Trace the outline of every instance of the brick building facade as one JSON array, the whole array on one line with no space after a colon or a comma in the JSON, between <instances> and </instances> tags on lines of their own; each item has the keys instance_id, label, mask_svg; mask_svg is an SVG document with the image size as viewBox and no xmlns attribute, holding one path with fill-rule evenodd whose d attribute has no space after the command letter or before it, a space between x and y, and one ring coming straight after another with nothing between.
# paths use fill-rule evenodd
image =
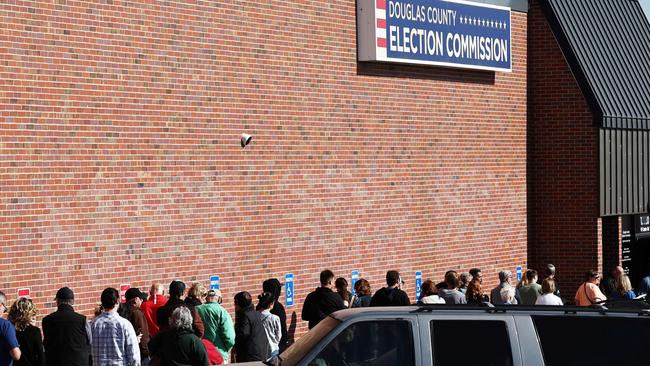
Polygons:
<instances>
[{"instance_id":1,"label":"brick building facade","mask_svg":"<svg viewBox=\"0 0 650 366\"><path fill-rule=\"evenodd\" d=\"M263 279L295 274L296 305L287 310L299 314L303 298L318 283L318 273L325 267L347 278L356 269L378 289L388 268L403 271L412 298L415 270L438 281L448 269L483 268L489 284L495 283L498 270L526 266L527 14L512 12L513 71L508 73L363 63L356 61L355 1L294 4L286 2L136 1L59 2L17 1L0 6L1 94L0 157L0 243L3 265L0 287L13 298L18 288L29 287L42 315L51 312L56 288L69 284L77 293L78 310L89 314L103 288L125 283L146 288L152 281L208 281L209 275L220 275L225 298L230 300L237 290L259 291ZM252 144L241 150L238 137L243 131L254 135Z\"/></svg>"},{"instance_id":2,"label":"brick building facade","mask_svg":"<svg viewBox=\"0 0 650 366\"><path fill-rule=\"evenodd\" d=\"M77 293L77 309L89 315L104 287L128 284L144 288L154 281L207 282L210 275L220 275L226 306L232 311L232 296L239 291L260 292L263 279L294 273L296 305L287 308L292 327L301 330L300 311L305 295L317 285L319 272L326 267L346 278L355 269L377 289L383 285L385 270L400 269L413 300L415 271L438 282L449 269L483 268L485 287L495 285L498 271L555 262L566 297L577 284L584 269L603 266L603 239L611 264L621 255L618 218L601 218L598 212L598 134L590 110L536 1L528 12L512 11L512 73L357 62L355 1L325 3L184 1L18 1L0 5L0 192L0 288L13 299L18 289L28 287L43 316L54 309L53 297L59 286L70 285ZM252 143L243 150L238 143L242 132L253 134Z\"/></svg>"}]
</instances>

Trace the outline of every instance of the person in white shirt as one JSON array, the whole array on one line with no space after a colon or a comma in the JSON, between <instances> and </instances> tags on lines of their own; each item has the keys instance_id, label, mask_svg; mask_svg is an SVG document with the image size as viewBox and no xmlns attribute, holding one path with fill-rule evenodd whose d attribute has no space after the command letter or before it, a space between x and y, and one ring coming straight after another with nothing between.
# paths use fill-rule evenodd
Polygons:
<instances>
[{"instance_id":1,"label":"person in white shirt","mask_svg":"<svg viewBox=\"0 0 650 366\"><path fill-rule=\"evenodd\" d=\"M262 324L268 340L271 353L269 359L270 360L279 355L279 344L281 337L281 326L280 319L277 315L271 314L270 311L274 304L275 299L273 295L267 291L258 296L259 301L256 310L261 313Z\"/></svg>"},{"instance_id":2,"label":"person in white shirt","mask_svg":"<svg viewBox=\"0 0 650 366\"><path fill-rule=\"evenodd\" d=\"M536 299L535 305L551 305L562 306L563 304L561 299L553 293L556 291L555 282L552 278L547 278L542 281L542 285L541 289L543 294Z\"/></svg>"}]
</instances>

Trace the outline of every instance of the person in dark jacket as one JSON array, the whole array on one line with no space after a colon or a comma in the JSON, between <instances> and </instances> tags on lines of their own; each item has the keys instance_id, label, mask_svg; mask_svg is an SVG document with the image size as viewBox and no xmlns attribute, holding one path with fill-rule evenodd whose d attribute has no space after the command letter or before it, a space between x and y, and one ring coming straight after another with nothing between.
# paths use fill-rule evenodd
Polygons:
<instances>
[{"instance_id":1,"label":"person in dark jacket","mask_svg":"<svg viewBox=\"0 0 650 366\"><path fill-rule=\"evenodd\" d=\"M174 310L179 307L182 306L188 307L186 303L181 299L183 297L185 290L185 284L181 281L173 280L169 286L169 299L165 304L165 305L159 308L156 313L156 320L159 327L160 331L167 329L169 326L169 320ZM196 309L197 308L189 308L193 318L193 328L195 333L198 337L202 338L204 334L204 328L202 320Z\"/></svg>"},{"instance_id":2,"label":"person in dark jacket","mask_svg":"<svg viewBox=\"0 0 650 366\"><path fill-rule=\"evenodd\" d=\"M320 282L321 286L317 288L307 296L303 305L302 314L301 316L303 320L308 321L308 328L311 329L331 313L345 308L342 298L332 290L334 277L333 271L325 270L320 273Z\"/></svg>"},{"instance_id":3,"label":"person in dark jacket","mask_svg":"<svg viewBox=\"0 0 650 366\"><path fill-rule=\"evenodd\" d=\"M40 329L31 324L36 315L37 310L31 299L22 297L12 305L8 315L8 320L14 324L16 331L16 336L17 340L20 345L21 355L20 359L14 362L14 366L43 366L45 363L44 352L41 333Z\"/></svg>"},{"instance_id":4,"label":"person in dark jacket","mask_svg":"<svg viewBox=\"0 0 650 366\"><path fill-rule=\"evenodd\" d=\"M380 306L403 306L411 304L408 295L401 289L402 281L399 272L395 271L388 271L386 274L386 280L387 286L375 292L371 300L370 305L371 307Z\"/></svg>"},{"instance_id":5,"label":"person in dark jacket","mask_svg":"<svg viewBox=\"0 0 650 366\"><path fill-rule=\"evenodd\" d=\"M279 351L281 354L288 346L288 335L286 321L287 318L285 309L279 300L282 285L278 279L273 278L267 280L263 282L263 292L267 292L272 294L275 300L273 306L271 310L271 314L277 315L280 319L281 331L281 337L279 345L280 350Z\"/></svg>"},{"instance_id":6,"label":"person in dark jacket","mask_svg":"<svg viewBox=\"0 0 650 366\"><path fill-rule=\"evenodd\" d=\"M235 331L236 335L234 348L235 352L235 362L266 361L270 355L269 343L262 322L261 314L254 309L251 296L248 292L238 292L234 298L236 314L235 323Z\"/></svg>"},{"instance_id":7,"label":"person in dark jacket","mask_svg":"<svg viewBox=\"0 0 650 366\"><path fill-rule=\"evenodd\" d=\"M209 366L209 361L206 349L200 338L193 333L193 319L190 310L184 306L178 306L171 314L169 327L156 335L149 344L149 350L152 357L152 364L154 359L162 366Z\"/></svg>"},{"instance_id":8,"label":"person in dark jacket","mask_svg":"<svg viewBox=\"0 0 650 366\"><path fill-rule=\"evenodd\" d=\"M85 316L74 312L73 306L74 302L74 294L72 290L66 286L57 291L55 300L57 305L58 310L42 319L42 326L44 338L43 341L45 352L46 366L88 366L90 357L90 329Z\"/></svg>"},{"instance_id":9,"label":"person in dark jacket","mask_svg":"<svg viewBox=\"0 0 650 366\"><path fill-rule=\"evenodd\" d=\"M150 335L147 322L144 314L141 309L141 305L146 298L146 295L137 288L133 287L126 291L125 296L129 311L127 318L133 326L136 334L141 336L139 346L142 366L147 366L149 363L149 355L148 344L150 340Z\"/></svg>"}]
</instances>

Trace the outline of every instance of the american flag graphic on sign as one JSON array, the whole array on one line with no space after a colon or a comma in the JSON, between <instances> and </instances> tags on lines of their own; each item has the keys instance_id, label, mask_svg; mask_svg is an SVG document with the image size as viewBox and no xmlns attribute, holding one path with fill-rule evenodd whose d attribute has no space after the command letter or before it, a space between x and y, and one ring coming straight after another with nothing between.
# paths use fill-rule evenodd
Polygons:
<instances>
[{"instance_id":1,"label":"american flag graphic on sign","mask_svg":"<svg viewBox=\"0 0 650 366\"><path fill-rule=\"evenodd\" d=\"M386 47L387 47L386 24L386 0L376 0L375 9L376 26L377 42L377 58L382 59L386 58L387 54Z\"/></svg>"}]
</instances>

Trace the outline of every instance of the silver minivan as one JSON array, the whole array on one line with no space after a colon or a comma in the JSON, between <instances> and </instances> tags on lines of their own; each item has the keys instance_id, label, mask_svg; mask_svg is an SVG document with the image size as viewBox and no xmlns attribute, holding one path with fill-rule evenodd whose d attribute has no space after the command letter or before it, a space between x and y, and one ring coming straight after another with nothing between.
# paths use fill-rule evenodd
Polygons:
<instances>
[{"instance_id":1,"label":"silver minivan","mask_svg":"<svg viewBox=\"0 0 650 366\"><path fill-rule=\"evenodd\" d=\"M542 306L536 307L506 306L488 307L430 305L424 306L381 308L361 308L338 311L321 322L280 355L279 366L371 366L416 365L447 366L470 365L492 366L641 365L650 365L650 314L645 311L614 311L599 309Z\"/></svg>"}]
</instances>

